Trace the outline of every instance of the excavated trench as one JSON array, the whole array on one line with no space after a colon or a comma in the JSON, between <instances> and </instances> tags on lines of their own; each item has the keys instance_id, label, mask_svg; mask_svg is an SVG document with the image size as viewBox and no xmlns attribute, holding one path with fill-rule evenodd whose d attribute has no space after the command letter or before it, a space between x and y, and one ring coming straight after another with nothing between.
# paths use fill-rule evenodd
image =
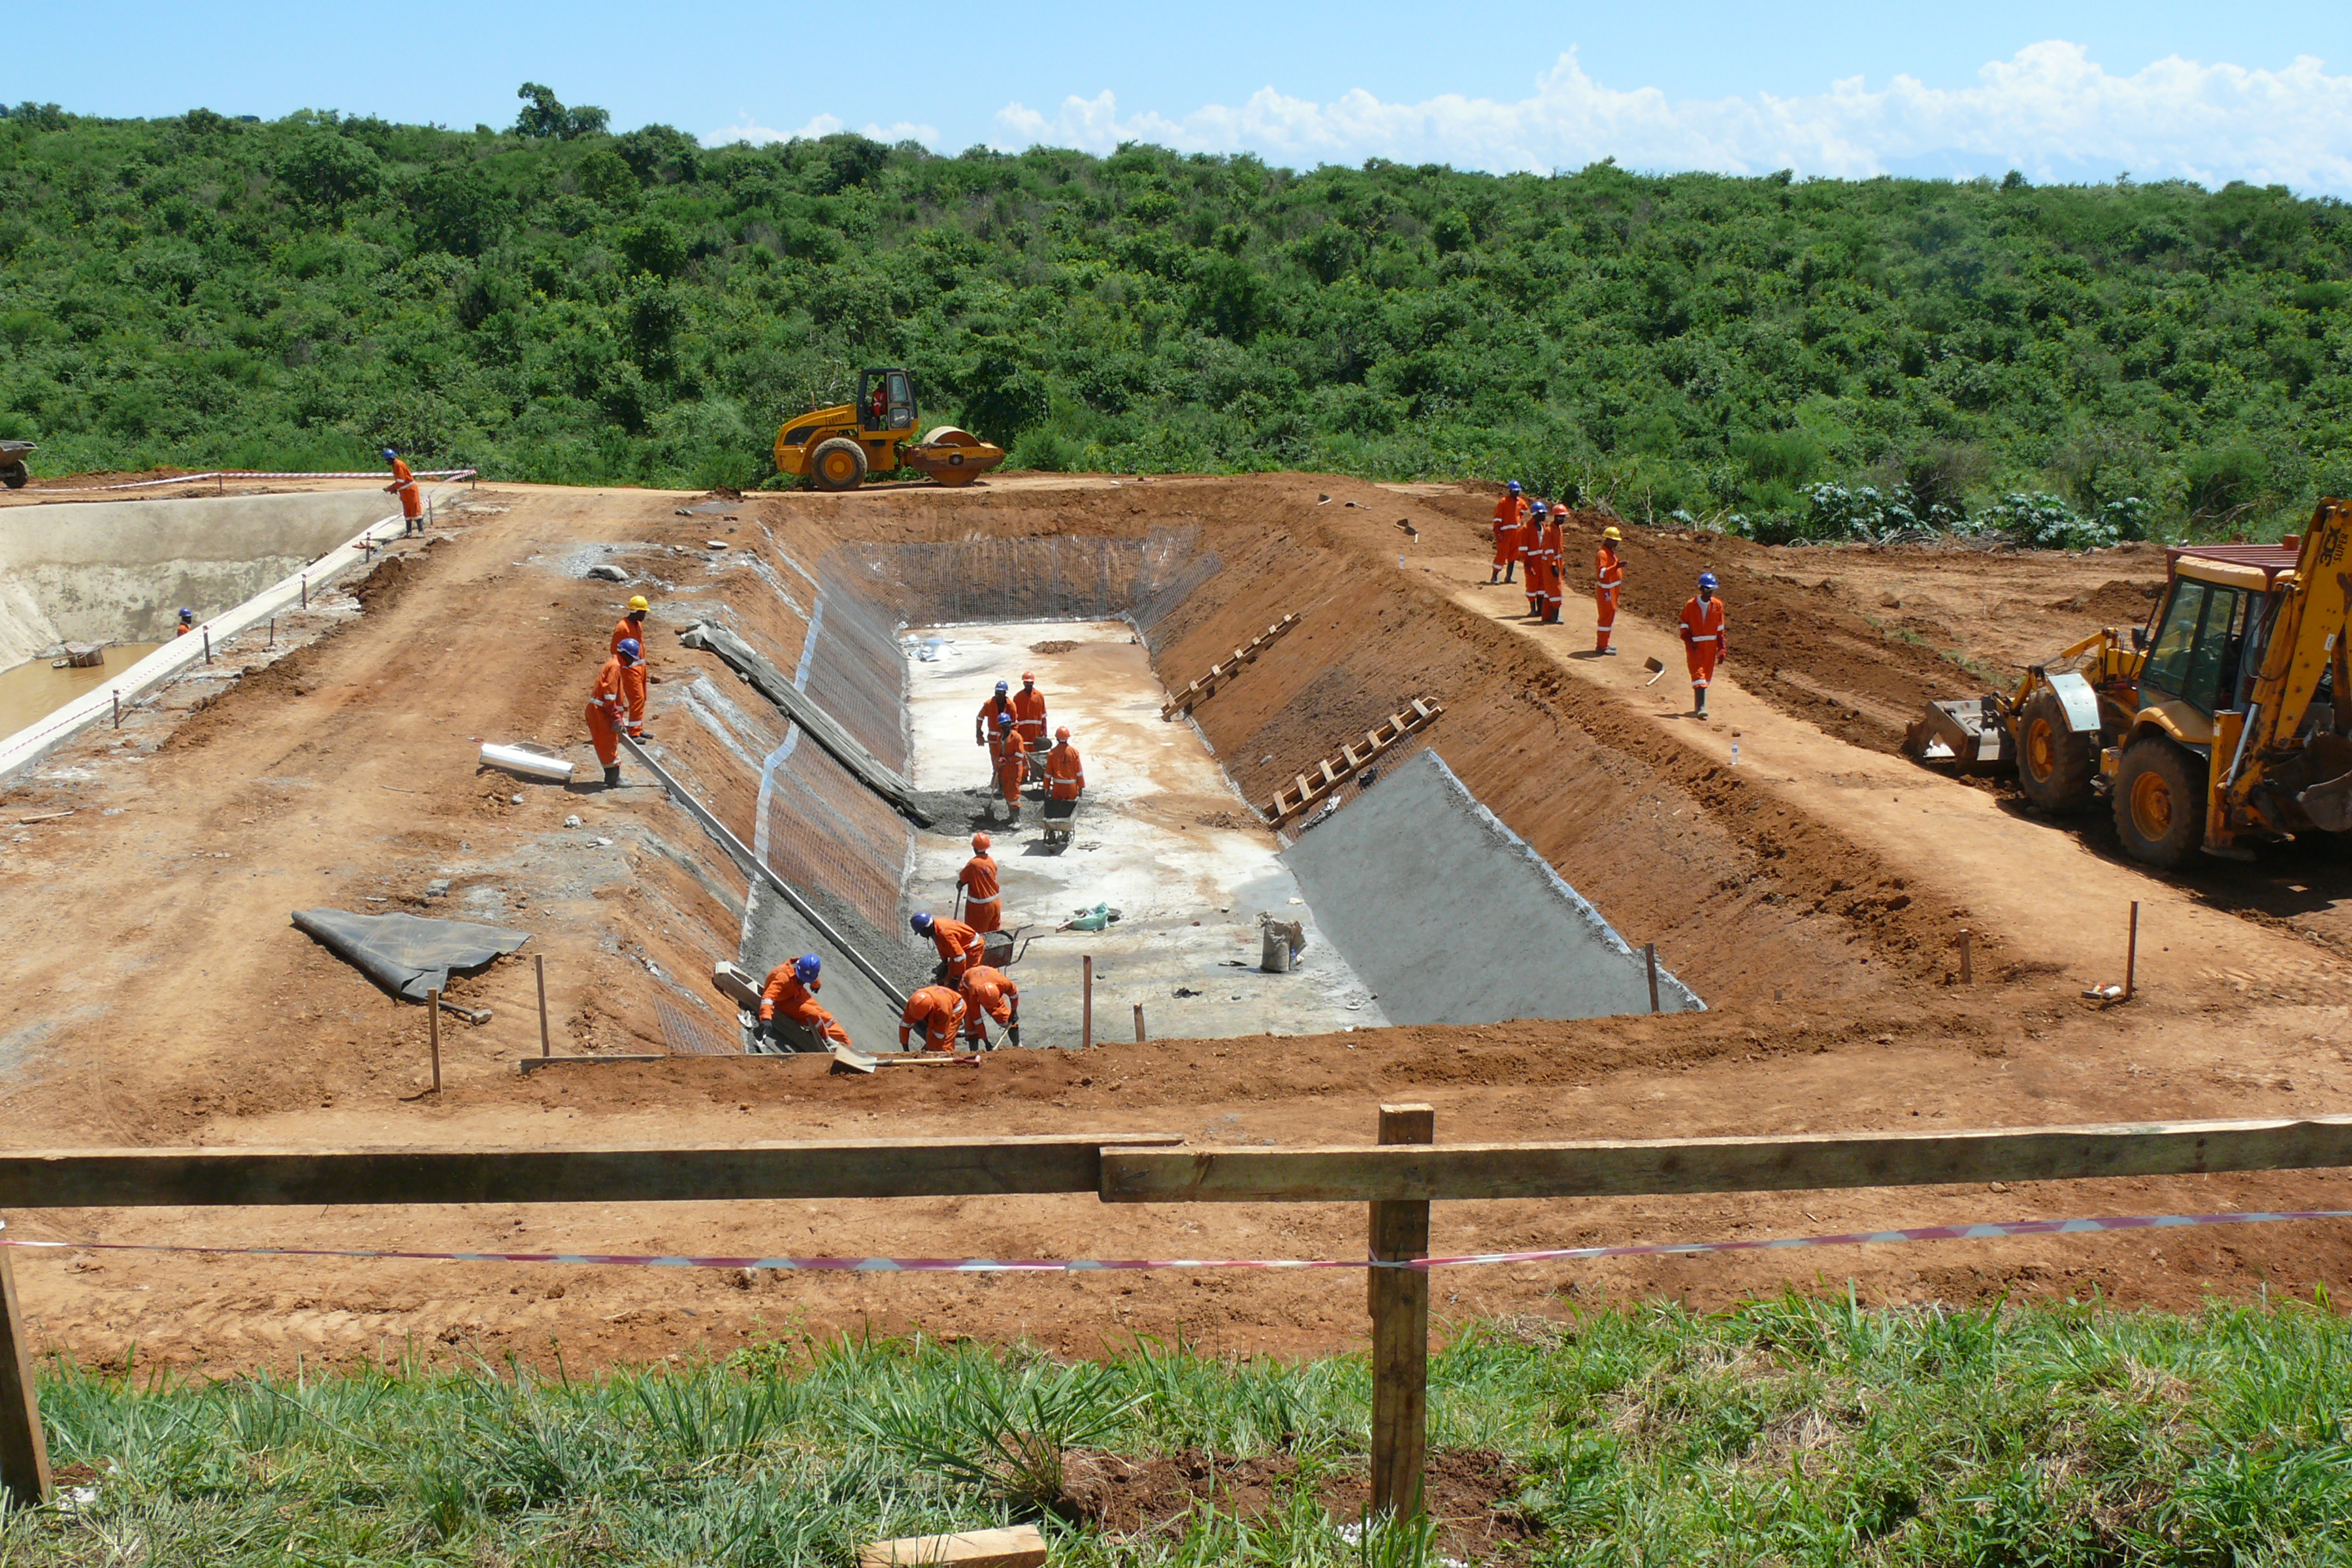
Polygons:
<instances>
[{"instance_id":1,"label":"excavated trench","mask_svg":"<svg viewBox=\"0 0 2352 1568\"><path fill-rule=\"evenodd\" d=\"M1094 959L1093 1037L1126 1037L1139 1005L1151 1033L1186 1037L1321 1034L1393 1022L1480 1023L1651 1010L1639 936L1630 942L1483 793L1478 729L1457 765L1452 712L1333 793L1334 806L1277 836L1251 802L1421 694L1454 705L1456 692L1364 664L1360 626L1334 637L1317 614L1189 719L1160 720L1162 698L1292 606L1329 602L1327 563L1294 556L1284 574L1233 573L1213 528L1191 523L1118 535L1030 534L835 543L788 525L732 561L752 572L724 591L665 603L670 620L706 624L688 646L710 648L675 700L687 721L662 737L663 763L807 906L754 880L734 956L755 974L806 951L825 958L825 1001L863 1048L896 1047L898 997L929 978L932 952L906 929L911 909L947 910L973 831L990 831L1005 881L1005 925L1018 931L1025 1045L1076 1045L1085 1030L1084 957ZM971 726L992 684L1031 669L1087 760L1088 793L1068 847L1045 844L1034 790L1018 825L1003 824ZM1265 973L1260 919L1299 922L1307 944L1291 973ZM709 1021L664 1016L673 1049L717 1049ZM1658 974L1661 1010L1703 1005L1667 961ZM1057 924L1099 903L1121 911L1106 931L1056 931ZM791 721L786 710L806 702L815 729Z\"/></svg>"}]
</instances>

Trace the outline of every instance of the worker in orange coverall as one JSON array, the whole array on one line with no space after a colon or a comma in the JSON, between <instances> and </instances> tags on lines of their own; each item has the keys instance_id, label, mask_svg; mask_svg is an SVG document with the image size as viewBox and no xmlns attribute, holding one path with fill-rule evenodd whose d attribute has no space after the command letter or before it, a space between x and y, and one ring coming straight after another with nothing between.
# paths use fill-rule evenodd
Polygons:
<instances>
[{"instance_id":1,"label":"worker in orange coverall","mask_svg":"<svg viewBox=\"0 0 2352 1568\"><path fill-rule=\"evenodd\" d=\"M627 731L633 739L645 739L644 722L647 706L648 668L642 656L644 624L650 608L646 598L638 595L628 601L627 613L613 628L609 647L615 652L624 640L635 640L640 650L640 658L626 670L626 692L629 710Z\"/></svg>"},{"instance_id":2,"label":"worker in orange coverall","mask_svg":"<svg viewBox=\"0 0 2352 1568\"><path fill-rule=\"evenodd\" d=\"M986 1044L986 1019L992 1019L1004 1030L1007 1042L1019 1047L1018 985L1002 972L988 965L977 965L967 972L961 983L961 994L966 1005L965 1037L979 1047Z\"/></svg>"},{"instance_id":3,"label":"worker in orange coverall","mask_svg":"<svg viewBox=\"0 0 2352 1568\"><path fill-rule=\"evenodd\" d=\"M1070 741L1070 730L1065 726L1056 730L1056 743L1048 755L1045 771L1049 798L1059 800L1076 800L1085 787L1082 760Z\"/></svg>"},{"instance_id":4,"label":"worker in orange coverall","mask_svg":"<svg viewBox=\"0 0 2352 1568\"><path fill-rule=\"evenodd\" d=\"M1618 651L1610 645L1623 577L1622 560L1618 547L1622 541L1622 532L1616 525L1605 527L1596 555L1596 653L1613 656Z\"/></svg>"},{"instance_id":5,"label":"worker in orange coverall","mask_svg":"<svg viewBox=\"0 0 2352 1568\"><path fill-rule=\"evenodd\" d=\"M1036 750L1045 740L1047 733L1047 706L1042 692L1035 689L1034 672L1024 671L1022 678L1023 685L1019 691L1013 693L1011 700L1019 745L1024 755Z\"/></svg>"},{"instance_id":6,"label":"worker in orange coverall","mask_svg":"<svg viewBox=\"0 0 2352 1568\"><path fill-rule=\"evenodd\" d=\"M1541 500L1533 503L1526 533L1527 541L1523 556L1526 567L1523 587L1528 602L1528 617L1540 620L1544 604L1543 582L1545 563L1542 552L1542 538L1548 517L1548 508Z\"/></svg>"},{"instance_id":7,"label":"worker in orange coverall","mask_svg":"<svg viewBox=\"0 0 2352 1568\"><path fill-rule=\"evenodd\" d=\"M420 487L411 469L393 448L384 448L382 455L392 466L393 482L383 488L387 492L398 494L402 507L404 521L404 537L424 532L424 508Z\"/></svg>"},{"instance_id":8,"label":"worker in orange coverall","mask_svg":"<svg viewBox=\"0 0 2352 1568\"><path fill-rule=\"evenodd\" d=\"M640 645L633 638L621 639L599 674L584 710L593 744L604 769L604 787L614 787L619 784L619 741L625 720L626 671L640 658Z\"/></svg>"},{"instance_id":9,"label":"worker in orange coverall","mask_svg":"<svg viewBox=\"0 0 2352 1568\"><path fill-rule=\"evenodd\" d=\"M1717 595L1717 581L1712 573L1700 574L1696 595L1683 608L1679 622L1694 694L1694 715L1708 718L1706 703L1709 682L1717 664L1727 658L1725 605Z\"/></svg>"},{"instance_id":10,"label":"worker in orange coverall","mask_svg":"<svg viewBox=\"0 0 2352 1568\"><path fill-rule=\"evenodd\" d=\"M772 1026L779 1020L798 1025L818 1038L848 1047L852 1042L832 1014L815 1002L815 994L821 987L821 960L813 953L773 968L764 984L759 1012L762 1034L776 1039Z\"/></svg>"},{"instance_id":11,"label":"worker in orange coverall","mask_svg":"<svg viewBox=\"0 0 2352 1568\"><path fill-rule=\"evenodd\" d=\"M1007 808L1007 822L1017 824L1021 814L1022 790L1026 781L1028 763L1014 721L1009 715L999 715L999 735L997 743L992 747L997 790Z\"/></svg>"},{"instance_id":12,"label":"worker in orange coverall","mask_svg":"<svg viewBox=\"0 0 2352 1568\"><path fill-rule=\"evenodd\" d=\"M919 1027L924 1033L923 1050L951 1054L964 1024L967 1005L959 992L939 984L922 987L912 994L902 1016L898 1048L908 1050L910 1032Z\"/></svg>"},{"instance_id":13,"label":"worker in orange coverall","mask_svg":"<svg viewBox=\"0 0 2352 1568\"><path fill-rule=\"evenodd\" d=\"M1564 547L1561 526L1566 511L1564 505L1550 508L1530 554L1540 556L1542 564L1542 587L1539 617L1543 624L1559 624L1562 608Z\"/></svg>"},{"instance_id":14,"label":"worker in orange coverall","mask_svg":"<svg viewBox=\"0 0 2352 1568\"><path fill-rule=\"evenodd\" d=\"M1508 482L1505 495L1496 502L1494 512L1495 552L1489 584L1512 583L1517 564L1523 557L1528 509L1518 480Z\"/></svg>"},{"instance_id":15,"label":"worker in orange coverall","mask_svg":"<svg viewBox=\"0 0 2352 1568\"><path fill-rule=\"evenodd\" d=\"M959 984L968 967L981 963L984 946L980 931L961 920L935 917L927 911L919 911L910 918L911 928L919 934L931 938L942 961L939 976L941 983L951 986Z\"/></svg>"},{"instance_id":16,"label":"worker in orange coverall","mask_svg":"<svg viewBox=\"0 0 2352 1568\"><path fill-rule=\"evenodd\" d=\"M987 832L974 833L971 841L973 855L960 873L957 881L962 896L961 917L976 931L983 933L1003 929L1001 884L998 865L991 854L992 841Z\"/></svg>"},{"instance_id":17,"label":"worker in orange coverall","mask_svg":"<svg viewBox=\"0 0 2352 1568\"><path fill-rule=\"evenodd\" d=\"M1007 731L1018 724L1018 715L1014 712L1009 694L1009 683L999 680L993 691L977 711L975 728L975 743L989 748L992 785L997 777L997 763L1001 757Z\"/></svg>"}]
</instances>

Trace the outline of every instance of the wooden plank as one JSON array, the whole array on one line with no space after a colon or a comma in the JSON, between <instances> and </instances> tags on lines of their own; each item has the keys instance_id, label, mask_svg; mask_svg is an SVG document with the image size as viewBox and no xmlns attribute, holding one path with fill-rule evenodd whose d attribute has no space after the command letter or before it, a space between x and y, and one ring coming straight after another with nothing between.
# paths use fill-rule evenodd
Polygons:
<instances>
[{"instance_id":1,"label":"wooden plank","mask_svg":"<svg viewBox=\"0 0 2352 1568\"><path fill-rule=\"evenodd\" d=\"M1365 1148L1106 1150L1102 1198L1116 1202L1195 1202L1456 1200L1807 1190L2339 1167L2352 1165L2352 1116L2289 1121L2227 1121L1885 1134L1874 1133L1539 1144L1453 1145L1430 1150Z\"/></svg>"},{"instance_id":2,"label":"wooden plank","mask_svg":"<svg viewBox=\"0 0 2352 1568\"><path fill-rule=\"evenodd\" d=\"M1424 1270L1370 1269L1368 1286L1371 1320L1371 1359L1374 1385L1370 1438L1370 1511L1409 1518L1423 1511L1423 1483L1425 1449L1430 1278ZM1378 1201L1369 1205L1371 1257L1387 1260L1403 1260L1429 1256L1430 1206L1426 1201ZM1433 1142L1433 1110L1427 1104L1381 1105L1378 1137L1381 1145L1428 1145Z\"/></svg>"},{"instance_id":3,"label":"wooden plank","mask_svg":"<svg viewBox=\"0 0 2352 1568\"><path fill-rule=\"evenodd\" d=\"M19 1307L6 1249L0 1249L0 1487L18 1507L38 1507L48 1500L52 1481L39 1415L27 1326Z\"/></svg>"},{"instance_id":4,"label":"wooden plank","mask_svg":"<svg viewBox=\"0 0 2352 1568\"><path fill-rule=\"evenodd\" d=\"M189 1148L24 1152L0 1154L0 1209L82 1206L680 1201L838 1197L878 1197L1097 1191L1101 1183L1099 1148L1174 1144L1174 1134L1092 1134L986 1139L932 1139L664 1147L371 1149L341 1151Z\"/></svg>"},{"instance_id":5,"label":"wooden plank","mask_svg":"<svg viewBox=\"0 0 2352 1568\"><path fill-rule=\"evenodd\" d=\"M520 1058L516 1063L518 1073L526 1076L552 1067L591 1064L637 1064L669 1061L675 1058L667 1054L628 1054L605 1056L570 1055Z\"/></svg>"},{"instance_id":6,"label":"wooden plank","mask_svg":"<svg viewBox=\"0 0 2352 1568\"><path fill-rule=\"evenodd\" d=\"M1335 771L1330 761L1327 758L1318 764L1323 786L1325 790L1337 786L1340 781L1339 775Z\"/></svg>"},{"instance_id":7,"label":"wooden plank","mask_svg":"<svg viewBox=\"0 0 2352 1568\"><path fill-rule=\"evenodd\" d=\"M858 1568L888 1568L915 1564L953 1564L960 1568L1040 1568L1048 1562L1047 1546L1037 1526L1024 1526L874 1542L859 1549Z\"/></svg>"}]
</instances>

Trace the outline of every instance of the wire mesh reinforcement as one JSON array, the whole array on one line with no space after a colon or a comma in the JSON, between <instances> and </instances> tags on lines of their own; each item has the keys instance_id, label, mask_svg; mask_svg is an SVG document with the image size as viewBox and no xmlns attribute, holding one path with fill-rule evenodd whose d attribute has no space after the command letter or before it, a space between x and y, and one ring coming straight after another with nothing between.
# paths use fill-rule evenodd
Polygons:
<instances>
[{"instance_id":1,"label":"wire mesh reinforcement","mask_svg":"<svg viewBox=\"0 0 2352 1568\"><path fill-rule=\"evenodd\" d=\"M912 835L912 827L821 748L804 739L776 769L768 806L766 851L769 866L794 886L823 888L851 905L877 931L890 931L897 924L902 881Z\"/></svg>"},{"instance_id":2,"label":"wire mesh reinforcement","mask_svg":"<svg viewBox=\"0 0 2352 1568\"><path fill-rule=\"evenodd\" d=\"M905 665L897 642L898 616L890 605L878 595L856 563L830 559L821 566L821 619L803 689L879 761L900 773L908 770L911 752L905 695Z\"/></svg>"},{"instance_id":3,"label":"wire mesh reinforcement","mask_svg":"<svg viewBox=\"0 0 2352 1568\"><path fill-rule=\"evenodd\" d=\"M719 1056L745 1054L739 1028L723 1027L715 1020L696 1016L665 996L656 995L655 1005L659 1026L669 1053Z\"/></svg>"}]
</instances>

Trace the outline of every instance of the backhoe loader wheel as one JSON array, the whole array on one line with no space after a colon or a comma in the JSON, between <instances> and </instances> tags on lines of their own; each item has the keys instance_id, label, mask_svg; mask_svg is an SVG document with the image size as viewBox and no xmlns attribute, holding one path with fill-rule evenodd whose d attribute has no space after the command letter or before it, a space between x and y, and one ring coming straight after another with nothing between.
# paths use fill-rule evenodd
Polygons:
<instances>
[{"instance_id":1,"label":"backhoe loader wheel","mask_svg":"<svg viewBox=\"0 0 2352 1568\"><path fill-rule=\"evenodd\" d=\"M23 462L19 461L0 468L0 483L11 489L21 489L29 481L29 470Z\"/></svg>"},{"instance_id":2,"label":"backhoe loader wheel","mask_svg":"<svg viewBox=\"0 0 2352 1568\"><path fill-rule=\"evenodd\" d=\"M2133 858L2163 868L2176 868L2193 855L2202 841L2206 805L2204 769L2200 761L2165 737L2149 734L2131 742L2123 752L2112 792L2115 819L2123 847Z\"/></svg>"},{"instance_id":3,"label":"backhoe loader wheel","mask_svg":"<svg viewBox=\"0 0 2352 1568\"><path fill-rule=\"evenodd\" d=\"M2021 790L2032 804L2053 814L2079 811L2091 801L2091 783L2097 773L2100 750L2100 735L2074 733L2068 727L2063 704L2054 692L2045 689L2030 699L2019 717L2017 764Z\"/></svg>"},{"instance_id":4,"label":"backhoe loader wheel","mask_svg":"<svg viewBox=\"0 0 2352 1568\"><path fill-rule=\"evenodd\" d=\"M868 470L867 458L863 448L856 441L845 437L835 437L822 442L812 455L810 471L816 488L830 491L854 490L865 480Z\"/></svg>"}]
</instances>

